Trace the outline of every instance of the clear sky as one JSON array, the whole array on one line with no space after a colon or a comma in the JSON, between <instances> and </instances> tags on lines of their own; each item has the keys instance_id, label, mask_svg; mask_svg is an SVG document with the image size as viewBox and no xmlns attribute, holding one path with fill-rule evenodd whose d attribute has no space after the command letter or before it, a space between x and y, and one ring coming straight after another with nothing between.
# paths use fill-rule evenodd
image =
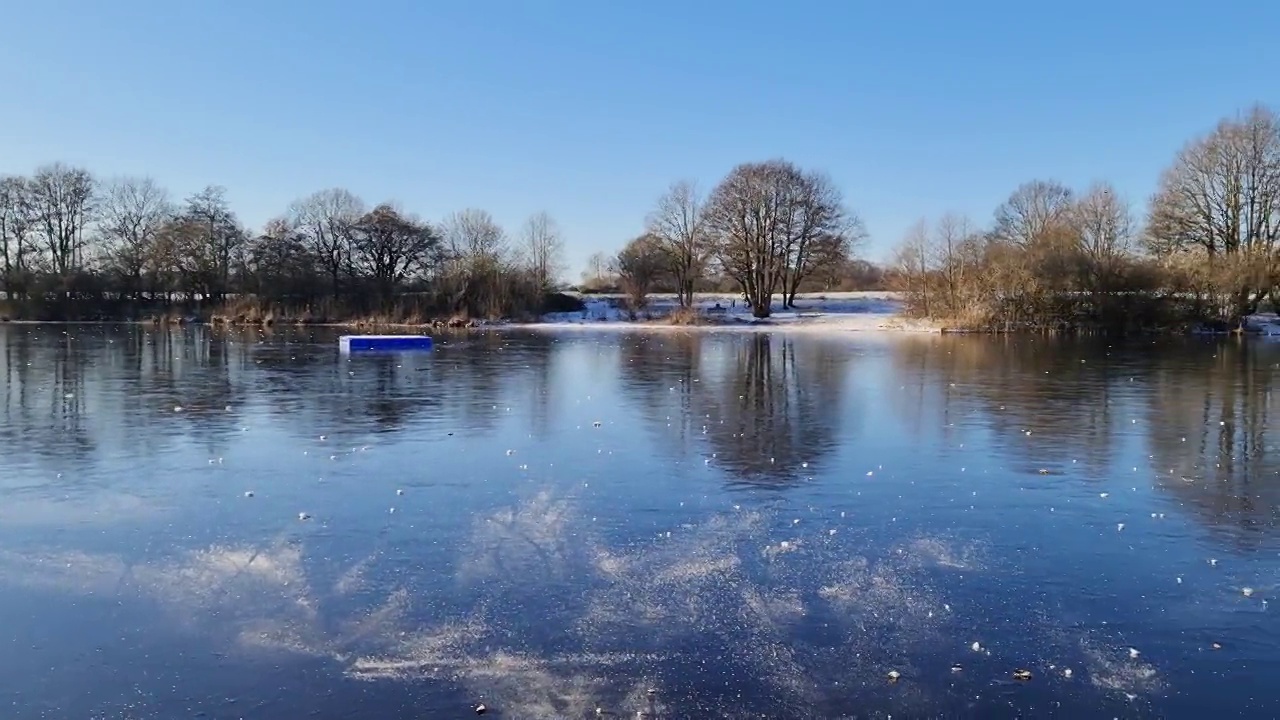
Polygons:
<instances>
[{"instance_id":1,"label":"clear sky","mask_svg":"<svg viewBox=\"0 0 1280 720\"><path fill-rule=\"evenodd\" d=\"M867 256L883 258L915 219L958 210L982 222L1022 180L1052 177L1076 186L1108 178L1140 208L1162 169L1186 140L1253 102L1280 102L1280 2L1034 2L546 0L188 1L10 0L0 12L0 173L26 172L53 159L83 165L101 175L150 174L181 198L207 184L223 184L244 222L256 227L311 190L343 185L371 202L393 200L431 220L466 207L486 208L513 232L529 213L545 209L558 219L566 235L571 277L577 277L591 251L615 249L641 230L644 215L670 182L687 177L708 188L739 162L781 157L830 172L873 235Z\"/></svg>"}]
</instances>

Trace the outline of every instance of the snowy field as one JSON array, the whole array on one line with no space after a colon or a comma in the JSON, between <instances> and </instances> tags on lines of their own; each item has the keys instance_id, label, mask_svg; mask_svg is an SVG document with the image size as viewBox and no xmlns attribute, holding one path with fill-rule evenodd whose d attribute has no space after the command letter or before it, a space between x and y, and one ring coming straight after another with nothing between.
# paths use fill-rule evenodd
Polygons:
<instances>
[{"instance_id":1,"label":"snowy field","mask_svg":"<svg viewBox=\"0 0 1280 720\"><path fill-rule=\"evenodd\" d=\"M781 296L775 296L772 315L766 319L755 319L739 294L727 293L699 293L694 302L702 322L694 326L669 324L666 319L679 307L674 294L656 294L649 296L647 307L633 316L623 295L581 295L586 305L585 311L546 314L540 323L527 326L550 329L568 328L617 329L650 328L740 330L801 330L815 332L871 331L937 331L932 325L902 318L900 300L895 292L828 292L797 295L795 308L783 309Z\"/></svg>"}]
</instances>

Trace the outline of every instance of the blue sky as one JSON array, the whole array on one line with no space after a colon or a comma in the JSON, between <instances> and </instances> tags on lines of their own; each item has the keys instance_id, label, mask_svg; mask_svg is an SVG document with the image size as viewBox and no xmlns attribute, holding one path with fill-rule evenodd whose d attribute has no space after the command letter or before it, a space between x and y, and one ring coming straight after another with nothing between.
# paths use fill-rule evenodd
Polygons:
<instances>
[{"instance_id":1,"label":"blue sky","mask_svg":"<svg viewBox=\"0 0 1280 720\"><path fill-rule=\"evenodd\" d=\"M513 232L531 212L548 210L564 229L572 278L594 250L613 250L640 231L645 213L670 182L689 177L708 189L736 163L782 156L832 174L873 235L867 256L884 258L915 219L958 210L985 224L995 206L1023 180L1052 177L1076 186L1109 179L1141 209L1161 170L1186 140L1253 102L1280 102L1280 3L1222 1L1180 5L1149 2L845 2L496 0L183 2L43 0L6 6L0 41L0 173L25 172L54 159L83 165L102 175L151 174L180 198L209 183L224 185L243 220L257 227L297 197L325 187L345 186L371 202L393 200L431 220L465 207L485 207Z\"/></svg>"}]
</instances>

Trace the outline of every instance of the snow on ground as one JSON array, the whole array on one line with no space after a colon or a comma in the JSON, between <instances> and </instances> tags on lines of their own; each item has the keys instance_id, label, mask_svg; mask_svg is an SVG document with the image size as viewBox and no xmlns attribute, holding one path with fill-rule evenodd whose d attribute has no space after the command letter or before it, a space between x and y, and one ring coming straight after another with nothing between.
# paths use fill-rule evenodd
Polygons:
<instances>
[{"instance_id":1,"label":"snow on ground","mask_svg":"<svg viewBox=\"0 0 1280 720\"><path fill-rule=\"evenodd\" d=\"M1258 312L1241 318L1239 330L1247 334L1256 335L1275 340L1280 340L1280 315L1274 312ZM1206 323L1195 325L1191 330L1192 335L1222 335L1233 334L1237 329L1224 323L1214 324Z\"/></svg>"},{"instance_id":2,"label":"snow on ground","mask_svg":"<svg viewBox=\"0 0 1280 720\"><path fill-rule=\"evenodd\" d=\"M782 297L775 296L772 315L766 319L754 319L740 295L729 293L702 293L695 296L695 307L703 322L695 326L666 324L665 319L679 307L673 294L658 294L649 296L647 307L634 316L627 310L625 297L620 295L583 295L586 309L579 312L546 314L540 323L526 326L547 329L578 328L607 329L628 329L647 328L741 330L802 330L824 332L899 330L916 331L937 331L934 326L900 317L901 304L895 293L886 292L833 292L798 294L794 309L782 309Z\"/></svg>"},{"instance_id":3,"label":"snow on ground","mask_svg":"<svg viewBox=\"0 0 1280 720\"><path fill-rule=\"evenodd\" d=\"M1251 332L1268 337L1280 339L1280 317L1275 313L1257 313L1245 317L1241 320L1245 330Z\"/></svg>"}]
</instances>

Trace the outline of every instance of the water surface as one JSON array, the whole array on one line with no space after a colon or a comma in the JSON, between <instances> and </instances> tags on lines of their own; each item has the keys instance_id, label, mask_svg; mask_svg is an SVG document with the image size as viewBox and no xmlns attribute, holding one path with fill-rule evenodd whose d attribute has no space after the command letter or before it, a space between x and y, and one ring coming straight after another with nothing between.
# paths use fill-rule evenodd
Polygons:
<instances>
[{"instance_id":1,"label":"water surface","mask_svg":"<svg viewBox=\"0 0 1280 720\"><path fill-rule=\"evenodd\" d=\"M477 702L503 718L666 717L1185 717L1266 715L1279 704L1280 639L1269 603L1277 591L1278 441L1268 416L1280 344L1176 339L1118 344L1087 340L740 334L507 333L444 337L433 353L341 358L334 334L321 331L221 332L209 328L1 325L0 472L0 712L6 718L465 718Z\"/></svg>"}]
</instances>

